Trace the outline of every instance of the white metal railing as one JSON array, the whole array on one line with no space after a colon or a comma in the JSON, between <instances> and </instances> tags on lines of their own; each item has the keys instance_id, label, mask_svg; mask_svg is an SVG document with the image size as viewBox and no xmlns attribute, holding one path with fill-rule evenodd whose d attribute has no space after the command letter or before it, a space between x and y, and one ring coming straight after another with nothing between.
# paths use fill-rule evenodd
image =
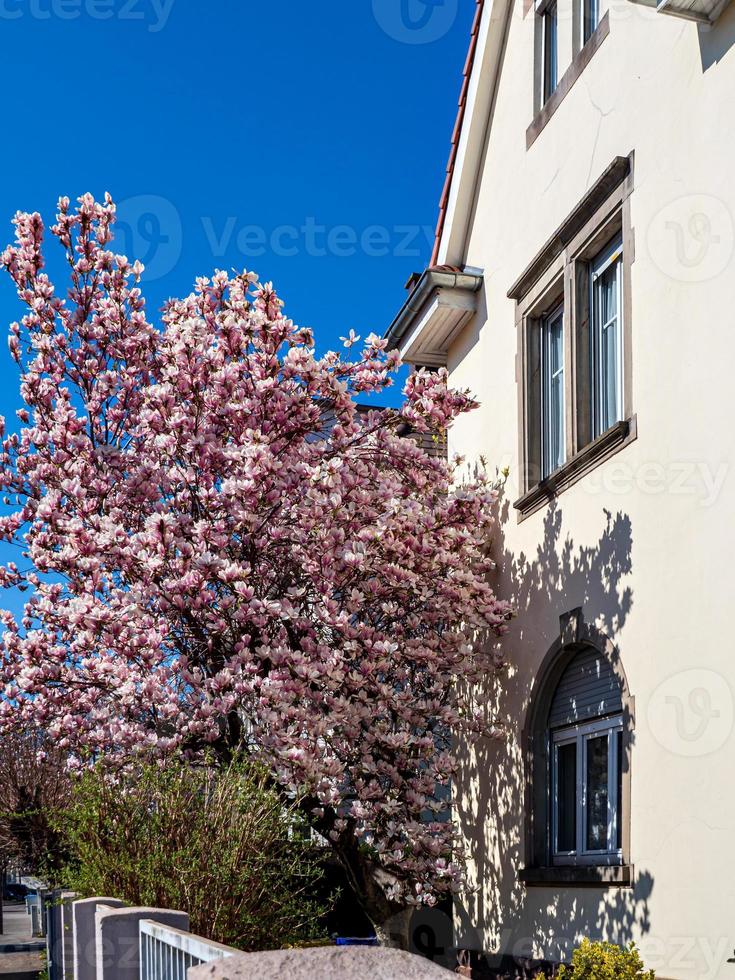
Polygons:
<instances>
[{"instance_id":1,"label":"white metal railing","mask_svg":"<svg viewBox=\"0 0 735 980\"><path fill-rule=\"evenodd\" d=\"M238 950L156 922L152 920L141 920L139 924L140 948L140 980L186 980L188 968L236 954Z\"/></svg>"}]
</instances>

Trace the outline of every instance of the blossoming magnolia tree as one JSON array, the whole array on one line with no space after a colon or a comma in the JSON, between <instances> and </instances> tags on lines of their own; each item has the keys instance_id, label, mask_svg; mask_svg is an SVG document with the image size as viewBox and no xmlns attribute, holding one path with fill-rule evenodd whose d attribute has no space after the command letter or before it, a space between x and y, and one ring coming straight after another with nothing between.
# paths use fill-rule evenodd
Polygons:
<instances>
[{"instance_id":1,"label":"blossoming magnolia tree","mask_svg":"<svg viewBox=\"0 0 735 980\"><path fill-rule=\"evenodd\" d=\"M52 233L66 250L71 286L63 299L44 271L40 215L16 214L16 242L1 257L28 311L10 330L10 352L20 367L21 433L3 435L0 476L6 497L0 532L6 542L21 545L24 560L2 566L1 585L29 589L22 619L3 613L1 730L41 725L71 754L214 749L222 757L241 747L266 762L284 793L301 795L315 827L331 842L376 927L455 888L462 875L453 825L437 819L455 764L449 737L460 729L483 730L463 699L470 682L497 665L494 638L503 632L510 610L489 585L487 544L497 492L484 477L453 490L454 472L399 430L440 431L474 404L467 394L449 390L444 372L412 374L401 410L357 412L355 398L385 389L399 364L382 339L370 335L359 353L315 355L312 334L285 317L275 291L251 273L198 279L194 294L166 305L160 330L148 323L139 283L143 267L109 250L115 207L86 195L75 209L63 198Z\"/></svg>"}]
</instances>

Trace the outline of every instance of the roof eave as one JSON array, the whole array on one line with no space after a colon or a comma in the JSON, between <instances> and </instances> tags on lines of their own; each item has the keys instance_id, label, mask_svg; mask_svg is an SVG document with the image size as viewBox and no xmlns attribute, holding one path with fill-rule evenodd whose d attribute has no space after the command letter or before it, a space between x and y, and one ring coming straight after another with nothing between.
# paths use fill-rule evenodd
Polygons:
<instances>
[{"instance_id":1,"label":"roof eave","mask_svg":"<svg viewBox=\"0 0 735 980\"><path fill-rule=\"evenodd\" d=\"M403 360L416 365L440 366L446 363L446 357L450 344L476 311L478 294L483 282L483 276L480 272L433 268L428 268L423 272L406 301L386 332L389 349L398 349Z\"/></svg>"},{"instance_id":2,"label":"roof eave","mask_svg":"<svg viewBox=\"0 0 735 980\"><path fill-rule=\"evenodd\" d=\"M460 109L454 133L444 189L441 197L432 264L464 265L471 260L468 254L468 243L494 111L499 80L502 69L513 4L510 0L484 0L478 6L465 73Z\"/></svg>"}]
</instances>

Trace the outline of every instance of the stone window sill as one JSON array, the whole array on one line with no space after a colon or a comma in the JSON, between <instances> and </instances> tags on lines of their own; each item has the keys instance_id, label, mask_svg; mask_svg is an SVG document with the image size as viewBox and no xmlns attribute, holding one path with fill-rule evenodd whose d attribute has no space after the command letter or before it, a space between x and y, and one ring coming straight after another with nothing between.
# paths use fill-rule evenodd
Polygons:
<instances>
[{"instance_id":1,"label":"stone window sill","mask_svg":"<svg viewBox=\"0 0 735 980\"><path fill-rule=\"evenodd\" d=\"M519 512L519 521L537 511L604 461L634 440L637 435L636 415L629 419L619 422L587 445L546 478L531 488L512 504Z\"/></svg>"},{"instance_id":2,"label":"stone window sill","mask_svg":"<svg viewBox=\"0 0 735 980\"><path fill-rule=\"evenodd\" d=\"M581 866L562 866L531 868L522 869L519 873L519 880L528 887L546 887L558 885L597 887L631 887L634 879L634 869L632 865Z\"/></svg>"}]
</instances>

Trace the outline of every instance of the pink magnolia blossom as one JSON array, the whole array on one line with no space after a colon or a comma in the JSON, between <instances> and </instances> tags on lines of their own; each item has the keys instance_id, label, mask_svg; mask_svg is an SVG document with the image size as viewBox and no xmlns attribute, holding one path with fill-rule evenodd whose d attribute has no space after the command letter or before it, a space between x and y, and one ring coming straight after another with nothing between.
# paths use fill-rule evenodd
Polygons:
<instances>
[{"instance_id":1,"label":"pink magnolia blossom","mask_svg":"<svg viewBox=\"0 0 735 980\"><path fill-rule=\"evenodd\" d=\"M391 385L399 357L372 333L358 353L316 355L312 333L288 320L272 286L249 272L198 279L193 294L166 305L160 330L149 324L140 287L142 266L108 250L116 206L84 195L75 209L62 197L53 233L68 254L71 288L63 299L44 271L42 218L37 214L16 214L16 241L1 257L28 312L10 328L10 352L19 365L23 408L19 434L2 431L0 537L21 546L23 559L0 567L0 587L29 589L21 619L2 613L0 731L40 726L73 755L244 747L267 764L284 791L303 795L316 827L330 840L368 906L378 893L387 910L434 900L461 880L454 824L441 818L442 798L457 768L451 740L459 731L495 733L471 713L466 691L499 664L496 639L505 630L511 609L493 593L488 547L497 495L492 481L480 476L458 486L457 471L401 434L409 429L439 434L474 403L467 393L449 390L445 371L413 373L400 410L358 412L356 399ZM360 341L350 330L346 347Z\"/></svg>"}]
</instances>

